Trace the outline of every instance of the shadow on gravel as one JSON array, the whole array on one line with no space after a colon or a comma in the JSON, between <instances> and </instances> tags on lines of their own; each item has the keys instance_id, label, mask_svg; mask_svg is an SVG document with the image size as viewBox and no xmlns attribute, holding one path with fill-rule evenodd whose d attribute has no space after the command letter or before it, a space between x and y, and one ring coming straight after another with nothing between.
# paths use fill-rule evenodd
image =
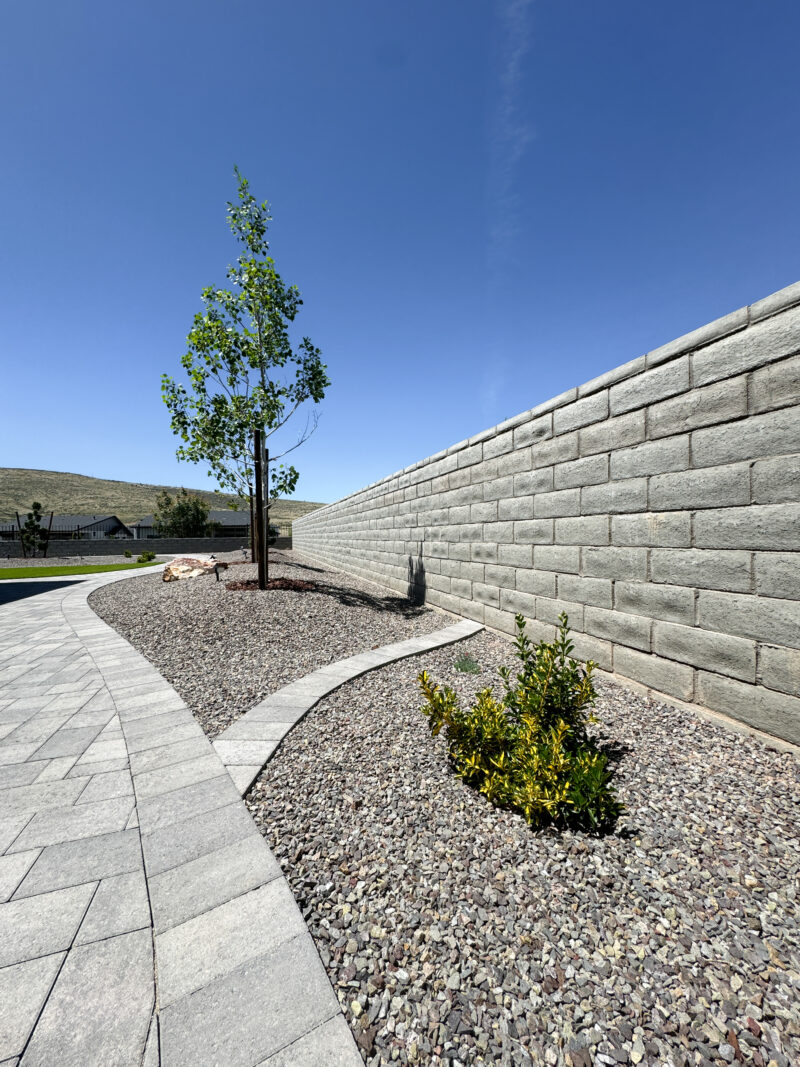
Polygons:
<instances>
[{"instance_id":1,"label":"shadow on gravel","mask_svg":"<svg viewBox=\"0 0 800 1067\"><path fill-rule=\"evenodd\" d=\"M317 573L324 573L324 569L288 560L284 558L277 558L270 557L270 562L280 563L288 567L295 567L304 570L311 571Z\"/></svg>"},{"instance_id":2,"label":"shadow on gravel","mask_svg":"<svg viewBox=\"0 0 800 1067\"><path fill-rule=\"evenodd\" d=\"M0 582L0 605L11 603L34 595L47 592L67 586L78 584L77 580L55 581L25 581L15 580Z\"/></svg>"},{"instance_id":3,"label":"shadow on gravel","mask_svg":"<svg viewBox=\"0 0 800 1067\"><path fill-rule=\"evenodd\" d=\"M327 595L339 601L343 606L368 608L375 611L388 613L409 618L414 618L419 616L427 610L422 606L415 604L407 599L396 595L379 596L331 585L317 584L316 594Z\"/></svg>"},{"instance_id":4,"label":"shadow on gravel","mask_svg":"<svg viewBox=\"0 0 800 1067\"><path fill-rule=\"evenodd\" d=\"M610 767L616 767L625 755L633 749L628 745L614 740L605 741L598 738L596 741L598 749L602 754L606 756Z\"/></svg>"}]
</instances>

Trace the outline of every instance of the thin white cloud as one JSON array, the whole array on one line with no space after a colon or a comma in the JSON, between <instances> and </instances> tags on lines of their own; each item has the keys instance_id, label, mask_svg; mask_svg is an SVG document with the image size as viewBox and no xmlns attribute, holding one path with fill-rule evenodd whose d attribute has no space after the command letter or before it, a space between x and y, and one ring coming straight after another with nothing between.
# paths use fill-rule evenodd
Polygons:
<instances>
[{"instance_id":1,"label":"thin white cloud","mask_svg":"<svg viewBox=\"0 0 800 1067\"><path fill-rule=\"evenodd\" d=\"M489 212L487 263L490 288L498 285L505 270L514 259L514 245L519 232L520 196L516 186L517 167L534 136L533 126L527 114L523 95L524 67L532 42L531 14L534 0L498 0L497 7L498 26L496 56L499 87L498 98L491 117L490 136L490 157L488 183Z\"/></svg>"}]
</instances>

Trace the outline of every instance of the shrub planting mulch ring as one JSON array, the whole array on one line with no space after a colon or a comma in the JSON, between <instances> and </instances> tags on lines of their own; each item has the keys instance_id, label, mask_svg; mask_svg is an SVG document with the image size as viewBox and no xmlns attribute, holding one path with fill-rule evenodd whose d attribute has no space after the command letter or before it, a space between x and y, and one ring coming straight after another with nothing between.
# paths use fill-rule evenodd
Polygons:
<instances>
[{"instance_id":1,"label":"shrub planting mulch ring","mask_svg":"<svg viewBox=\"0 0 800 1067\"><path fill-rule=\"evenodd\" d=\"M303 591L317 591L319 587L316 582L279 577L268 581L266 585L266 590ZM233 591L259 591L259 586L257 579L225 582L226 589Z\"/></svg>"}]
</instances>

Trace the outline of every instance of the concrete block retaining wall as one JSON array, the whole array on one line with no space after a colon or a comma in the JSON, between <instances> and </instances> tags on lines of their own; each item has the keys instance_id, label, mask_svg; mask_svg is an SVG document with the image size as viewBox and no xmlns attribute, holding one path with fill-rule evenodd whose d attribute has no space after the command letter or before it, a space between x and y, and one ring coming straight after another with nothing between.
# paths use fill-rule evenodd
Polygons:
<instances>
[{"instance_id":1,"label":"concrete block retaining wall","mask_svg":"<svg viewBox=\"0 0 800 1067\"><path fill-rule=\"evenodd\" d=\"M510 634L516 611L528 618L533 637L551 637L559 612L567 611L578 655L661 694L715 710L794 743L800 743L800 286L799 282L345 498L293 522L293 547L307 557L367 578L402 593L424 591L427 602Z\"/></svg>"}]
</instances>

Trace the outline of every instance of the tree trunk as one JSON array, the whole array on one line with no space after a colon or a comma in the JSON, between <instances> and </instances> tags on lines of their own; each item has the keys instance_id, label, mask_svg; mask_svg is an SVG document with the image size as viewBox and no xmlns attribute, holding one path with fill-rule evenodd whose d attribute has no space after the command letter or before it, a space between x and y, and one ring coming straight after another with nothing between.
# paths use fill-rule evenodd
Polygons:
<instances>
[{"instance_id":1,"label":"tree trunk","mask_svg":"<svg viewBox=\"0 0 800 1067\"><path fill-rule=\"evenodd\" d=\"M250 520L249 535L250 547L251 563L256 562L255 547L254 505L253 485L249 485L249 502Z\"/></svg>"},{"instance_id":2,"label":"tree trunk","mask_svg":"<svg viewBox=\"0 0 800 1067\"><path fill-rule=\"evenodd\" d=\"M259 590L266 590L267 572L267 558L268 550L264 519L264 496L263 469L264 449L261 429L256 429L254 433L254 446L256 527L257 535L256 534L258 573Z\"/></svg>"},{"instance_id":3,"label":"tree trunk","mask_svg":"<svg viewBox=\"0 0 800 1067\"><path fill-rule=\"evenodd\" d=\"M263 580L265 580L265 590L270 579L270 506L269 502L270 498L270 453L269 448L263 454L263 483L267 492L267 501L265 527L263 542L266 546L263 549Z\"/></svg>"}]
</instances>

